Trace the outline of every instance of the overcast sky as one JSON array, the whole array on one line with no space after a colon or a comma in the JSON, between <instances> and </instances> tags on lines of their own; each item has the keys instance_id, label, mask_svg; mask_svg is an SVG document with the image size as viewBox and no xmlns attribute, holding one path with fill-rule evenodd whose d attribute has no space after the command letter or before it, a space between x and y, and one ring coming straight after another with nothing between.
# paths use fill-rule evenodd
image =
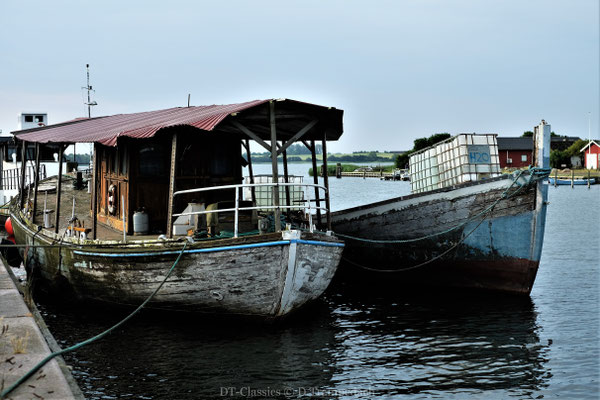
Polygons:
<instances>
[{"instance_id":1,"label":"overcast sky","mask_svg":"<svg viewBox=\"0 0 600 400\"><path fill-rule=\"evenodd\" d=\"M50 124L86 115L81 87L85 85L85 63L91 65L91 82L99 105L92 110L93 116L146 111L185 105L190 92L192 105L225 104L265 98L289 98L344 109L345 134L328 148L333 151L376 150L402 150L411 148L414 139L440 132L493 132L505 136L518 136L545 118L556 133L588 138L588 112L591 112L592 136L599 137L599 0L532 1L492 0L300 1L58 1L0 0L0 128L6 133L17 129L17 113L24 111L48 112Z\"/></svg>"}]
</instances>

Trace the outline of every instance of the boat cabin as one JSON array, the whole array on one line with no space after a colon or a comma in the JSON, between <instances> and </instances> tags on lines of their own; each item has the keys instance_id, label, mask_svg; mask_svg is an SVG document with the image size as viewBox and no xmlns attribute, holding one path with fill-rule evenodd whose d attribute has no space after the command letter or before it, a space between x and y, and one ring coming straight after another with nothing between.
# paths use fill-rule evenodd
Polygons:
<instances>
[{"instance_id":1,"label":"boat cabin","mask_svg":"<svg viewBox=\"0 0 600 400\"><path fill-rule=\"evenodd\" d=\"M238 133L226 133L204 132L188 126L179 126L164 129L153 137L147 139L119 138L116 146L96 145L95 152L97 163L96 172L98 177L96 201L98 222L122 231L124 222L127 234L134 234L133 215L136 211L142 211L148 216L148 232L166 233L169 202L172 152L174 151L174 186L177 191L190 189L239 184L242 182L242 167L247 164L242 156L242 136ZM175 211L184 210L189 203L209 205L234 199L233 189L224 191L202 192L182 195L175 198L172 206ZM175 148L173 141L176 136Z\"/></svg>"},{"instance_id":2,"label":"boat cabin","mask_svg":"<svg viewBox=\"0 0 600 400\"><path fill-rule=\"evenodd\" d=\"M286 148L297 142L303 142L312 152L313 170L317 171L316 142L323 146L323 170L327 171L326 142L341 137L343 111L287 99L268 99L236 104L178 108L140 113L77 120L66 123L13 132L26 147L38 142L36 149L46 146L58 146L60 158L66 146L78 142L94 142L93 167L91 171L88 226L94 239L98 238L101 228L130 235L137 234L177 236L204 230L209 237L225 230L234 231L235 238L244 231L259 230L257 211L269 213L274 231L292 218L299 205L289 195ZM261 209L256 206L254 192L264 183L254 184L250 141L257 143L271 153L272 179L272 204ZM315 193L312 198L306 197L304 202L310 211L302 216L315 212L316 223L321 223L321 212L330 224L328 178L325 171L321 192L317 176L304 190ZM62 169L57 180L55 219L55 233L68 226L69 217L61 217L61 200ZM37 203L38 182L33 189L33 216L39 214ZM248 166L249 184L244 184L243 169ZM283 165L283 176L279 177L278 158ZM242 195L249 187L252 194L248 199ZM26 154L26 159L36 158ZM280 217L287 214L287 220Z\"/></svg>"}]
</instances>

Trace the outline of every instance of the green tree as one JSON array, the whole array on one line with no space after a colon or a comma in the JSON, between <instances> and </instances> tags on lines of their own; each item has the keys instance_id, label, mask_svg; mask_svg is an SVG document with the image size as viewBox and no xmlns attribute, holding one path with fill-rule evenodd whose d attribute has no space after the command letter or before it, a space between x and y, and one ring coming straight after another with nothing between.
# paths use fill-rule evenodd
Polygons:
<instances>
[{"instance_id":1,"label":"green tree","mask_svg":"<svg viewBox=\"0 0 600 400\"><path fill-rule=\"evenodd\" d=\"M427 138L419 138L414 140L414 144L413 149L405 153L400 154L396 157L395 162L396 168L406 168L408 167L410 155L415 152L432 146L451 137L450 133L437 133L432 135Z\"/></svg>"},{"instance_id":2,"label":"green tree","mask_svg":"<svg viewBox=\"0 0 600 400\"><path fill-rule=\"evenodd\" d=\"M533 131L525 131L522 135L522 137L533 137Z\"/></svg>"},{"instance_id":3,"label":"green tree","mask_svg":"<svg viewBox=\"0 0 600 400\"><path fill-rule=\"evenodd\" d=\"M567 150L552 150L550 154L550 166L553 168L562 168L564 164L567 167L571 167L570 156Z\"/></svg>"},{"instance_id":4,"label":"green tree","mask_svg":"<svg viewBox=\"0 0 600 400\"><path fill-rule=\"evenodd\" d=\"M451 137L452 136L448 133L436 133L428 138L427 141L428 139L429 146L432 146Z\"/></svg>"},{"instance_id":5,"label":"green tree","mask_svg":"<svg viewBox=\"0 0 600 400\"><path fill-rule=\"evenodd\" d=\"M579 157L581 161L581 165L585 165L584 158L584 153L581 153L581 149L582 149L588 144L587 140L580 139L576 141L570 146L570 147L565 150L569 157L573 157L575 156Z\"/></svg>"},{"instance_id":6,"label":"green tree","mask_svg":"<svg viewBox=\"0 0 600 400\"><path fill-rule=\"evenodd\" d=\"M397 156L395 160L395 167L401 169L408 168L410 154L414 152L412 151L407 151L409 152L402 153Z\"/></svg>"},{"instance_id":7,"label":"green tree","mask_svg":"<svg viewBox=\"0 0 600 400\"><path fill-rule=\"evenodd\" d=\"M414 145L412 150L414 151L418 151L426 148L430 146L430 145L427 138L419 138L414 140Z\"/></svg>"}]
</instances>

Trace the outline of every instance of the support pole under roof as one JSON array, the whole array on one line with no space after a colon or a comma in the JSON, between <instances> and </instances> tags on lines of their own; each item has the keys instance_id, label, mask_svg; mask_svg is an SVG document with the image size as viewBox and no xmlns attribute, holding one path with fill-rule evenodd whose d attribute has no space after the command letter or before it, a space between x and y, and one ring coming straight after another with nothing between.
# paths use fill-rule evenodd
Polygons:
<instances>
[{"instance_id":1,"label":"support pole under roof","mask_svg":"<svg viewBox=\"0 0 600 400\"><path fill-rule=\"evenodd\" d=\"M269 104L270 108L270 114L271 146L272 173L274 185L273 188L273 206L280 207L279 196L278 176L277 155L277 137L275 115L274 106L274 102L271 100ZM281 223L280 219L281 211L279 208L275 208L274 217L275 231L277 232L281 231Z\"/></svg>"},{"instance_id":2,"label":"support pole under roof","mask_svg":"<svg viewBox=\"0 0 600 400\"><path fill-rule=\"evenodd\" d=\"M57 188L55 212L55 232L57 235L59 230L60 212L61 189L62 187L62 173L63 157L65 146L61 143L59 146L59 154L58 159L59 167L57 179Z\"/></svg>"}]
</instances>

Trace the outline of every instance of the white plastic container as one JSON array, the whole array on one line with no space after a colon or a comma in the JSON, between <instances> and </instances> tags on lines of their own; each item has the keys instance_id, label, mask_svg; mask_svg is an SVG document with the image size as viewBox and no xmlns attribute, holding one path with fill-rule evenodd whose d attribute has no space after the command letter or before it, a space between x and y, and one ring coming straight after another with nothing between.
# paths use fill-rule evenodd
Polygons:
<instances>
[{"instance_id":1,"label":"white plastic container","mask_svg":"<svg viewBox=\"0 0 600 400\"><path fill-rule=\"evenodd\" d=\"M412 154L409 161L411 178L411 189L414 194L455 185L471 181L475 181L500 175L498 149L495 134L460 134L433 146Z\"/></svg>"}]
</instances>

